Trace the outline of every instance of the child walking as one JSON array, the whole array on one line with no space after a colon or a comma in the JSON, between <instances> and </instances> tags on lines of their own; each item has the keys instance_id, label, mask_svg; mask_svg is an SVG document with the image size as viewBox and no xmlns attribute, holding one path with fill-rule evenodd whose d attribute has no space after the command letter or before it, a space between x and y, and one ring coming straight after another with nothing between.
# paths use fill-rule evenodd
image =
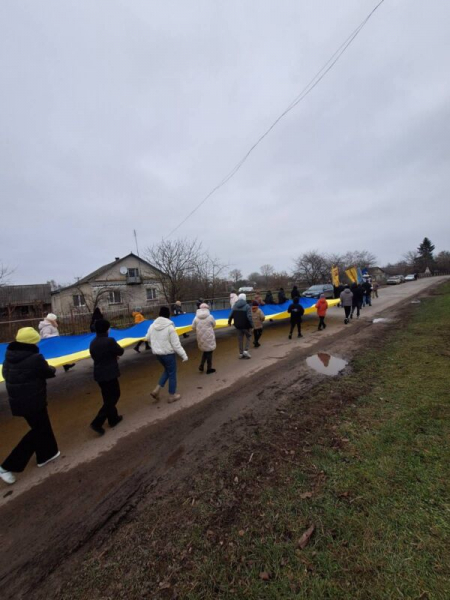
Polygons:
<instances>
[{"instance_id":1,"label":"child walking","mask_svg":"<svg viewBox=\"0 0 450 600\"><path fill-rule=\"evenodd\" d=\"M265 315L260 308L257 300L253 300L252 305L252 310L253 330L254 340L253 344L255 348L260 347L259 339L261 338L263 331L263 323L265 319Z\"/></svg>"},{"instance_id":2,"label":"child walking","mask_svg":"<svg viewBox=\"0 0 450 600\"><path fill-rule=\"evenodd\" d=\"M203 352L199 369L199 371L204 372L205 361L207 365L206 374L211 374L217 371L212 366L212 358L213 352L216 348L216 340L214 330L216 323L210 312L209 306L205 303L202 303L196 313L196 316L192 324L192 330L196 333L199 350Z\"/></svg>"},{"instance_id":3,"label":"child walking","mask_svg":"<svg viewBox=\"0 0 450 600\"><path fill-rule=\"evenodd\" d=\"M325 298L325 294L321 294L319 299L315 306L317 310L317 313L319 317L319 321L318 330L321 331L321 330L326 328L325 320L326 314L328 307L328 303Z\"/></svg>"}]
</instances>

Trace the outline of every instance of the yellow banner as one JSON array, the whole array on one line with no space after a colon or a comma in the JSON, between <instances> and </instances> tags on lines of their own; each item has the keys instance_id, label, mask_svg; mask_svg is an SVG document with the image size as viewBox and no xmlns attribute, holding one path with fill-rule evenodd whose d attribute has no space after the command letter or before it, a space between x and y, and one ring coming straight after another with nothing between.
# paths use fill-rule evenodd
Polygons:
<instances>
[{"instance_id":1,"label":"yellow banner","mask_svg":"<svg viewBox=\"0 0 450 600\"><path fill-rule=\"evenodd\" d=\"M357 283L358 278L357 275L357 271L356 267L352 267L348 269L345 272L347 276L352 282Z\"/></svg>"},{"instance_id":2,"label":"yellow banner","mask_svg":"<svg viewBox=\"0 0 450 600\"><path fill-rule=\"evenodd\" d=\"M340 285L339 276L339 271L338 267L335 266L331 268L331 273L332 283L334 287L338 287Z\"/></svg>"}]
</instances>

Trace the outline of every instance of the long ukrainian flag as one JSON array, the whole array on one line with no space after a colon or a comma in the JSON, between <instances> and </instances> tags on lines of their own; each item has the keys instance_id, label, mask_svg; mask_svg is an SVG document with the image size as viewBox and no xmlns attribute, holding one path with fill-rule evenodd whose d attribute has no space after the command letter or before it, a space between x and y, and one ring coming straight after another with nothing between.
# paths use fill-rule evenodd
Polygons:
<instances>
[{"instance_id":1,"label":"long ukrainian flag","mask_svg":"<svg viewBox=\"0 0 450 600\"><path fill-rule=\"evenodd\" d=\"M54 337L42 340L37 344L41 352L50 365L57 367L84 359L90 358L89 345L96 334L90 333L78 335ZM109 335L115 339L124 348L135 344L146 336L149 327L154 320L146 320L140 323L125 329L111 329ZM288 308L293 301L289 300L282 304L272 305L267 305L260 307L268 320L281 320L289 318ZM195 313L187 313L171 318L179 335L190 332L192 328L192 323L195 317ZM228 326L228 320L231 311L229 309L210 311L216 322L216 328L223 328ZM301 298L300 302L305 310L305 314L315 313L316 299ZM2 343L0 347L0 383L3 379L1 369L8 343ZM330 307L339 304L339 299L327 300Z\"/></svg>"}]
</instances>

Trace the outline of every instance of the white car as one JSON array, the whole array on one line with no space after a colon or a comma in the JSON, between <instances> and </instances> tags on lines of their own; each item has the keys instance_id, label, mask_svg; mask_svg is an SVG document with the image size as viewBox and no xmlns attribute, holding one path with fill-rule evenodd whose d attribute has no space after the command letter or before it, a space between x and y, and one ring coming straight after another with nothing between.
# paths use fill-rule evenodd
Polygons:
<instances>
[{"instance_id":1,"label":"white car","mask_svg":"<svg viewBox=\"0 0 450 600\"><path fill-rule=\"evenodd\" d=\"M394 275L396 276L392 276L387 279L386 284L391 285L395 285L400 284L404 282L404 277L400 275Z\"/></svg>"},{"instance_id":2,"label":"white car","mask_svg":"<svg viewBox=\"0 0 450 600\"><path fill-rule=\"evenodd\" d=\"M405 278L405 282L411 281L415 281L416 280L416 276L413 274L408 274Z\"/></svg>"},{"instance_id":3,"label":"white car","mask_svg":"<svg viewBox=\"0 0 450 600\"><path fill-rule=\"evenodd\" d=\"M252 287L240 287L238 291L240 292L238 293L249 293L254 291L254 288Z\"/></svg>"}]
</instances>

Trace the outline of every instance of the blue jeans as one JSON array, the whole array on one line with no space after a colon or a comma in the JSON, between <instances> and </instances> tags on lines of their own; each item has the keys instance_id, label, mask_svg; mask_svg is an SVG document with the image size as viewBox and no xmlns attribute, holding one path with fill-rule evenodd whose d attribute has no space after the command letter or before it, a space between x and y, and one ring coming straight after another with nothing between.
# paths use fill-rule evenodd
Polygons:
<instances>
[{"instance_id":1,"label":"blue jeans","mask_svg":"<svg viewBox=\"0 0 450 600\"><path fill-rule=\"evenodd\" d=\"M176 371L177 367L175 354L170 354L166 355L156 355L158 360L164 368L164 371L160 378L159 382L159 386L163 387L168 379L169 381L169 394L176 394L176 388L177 384Z\"/></svg>"}]
</instances>

